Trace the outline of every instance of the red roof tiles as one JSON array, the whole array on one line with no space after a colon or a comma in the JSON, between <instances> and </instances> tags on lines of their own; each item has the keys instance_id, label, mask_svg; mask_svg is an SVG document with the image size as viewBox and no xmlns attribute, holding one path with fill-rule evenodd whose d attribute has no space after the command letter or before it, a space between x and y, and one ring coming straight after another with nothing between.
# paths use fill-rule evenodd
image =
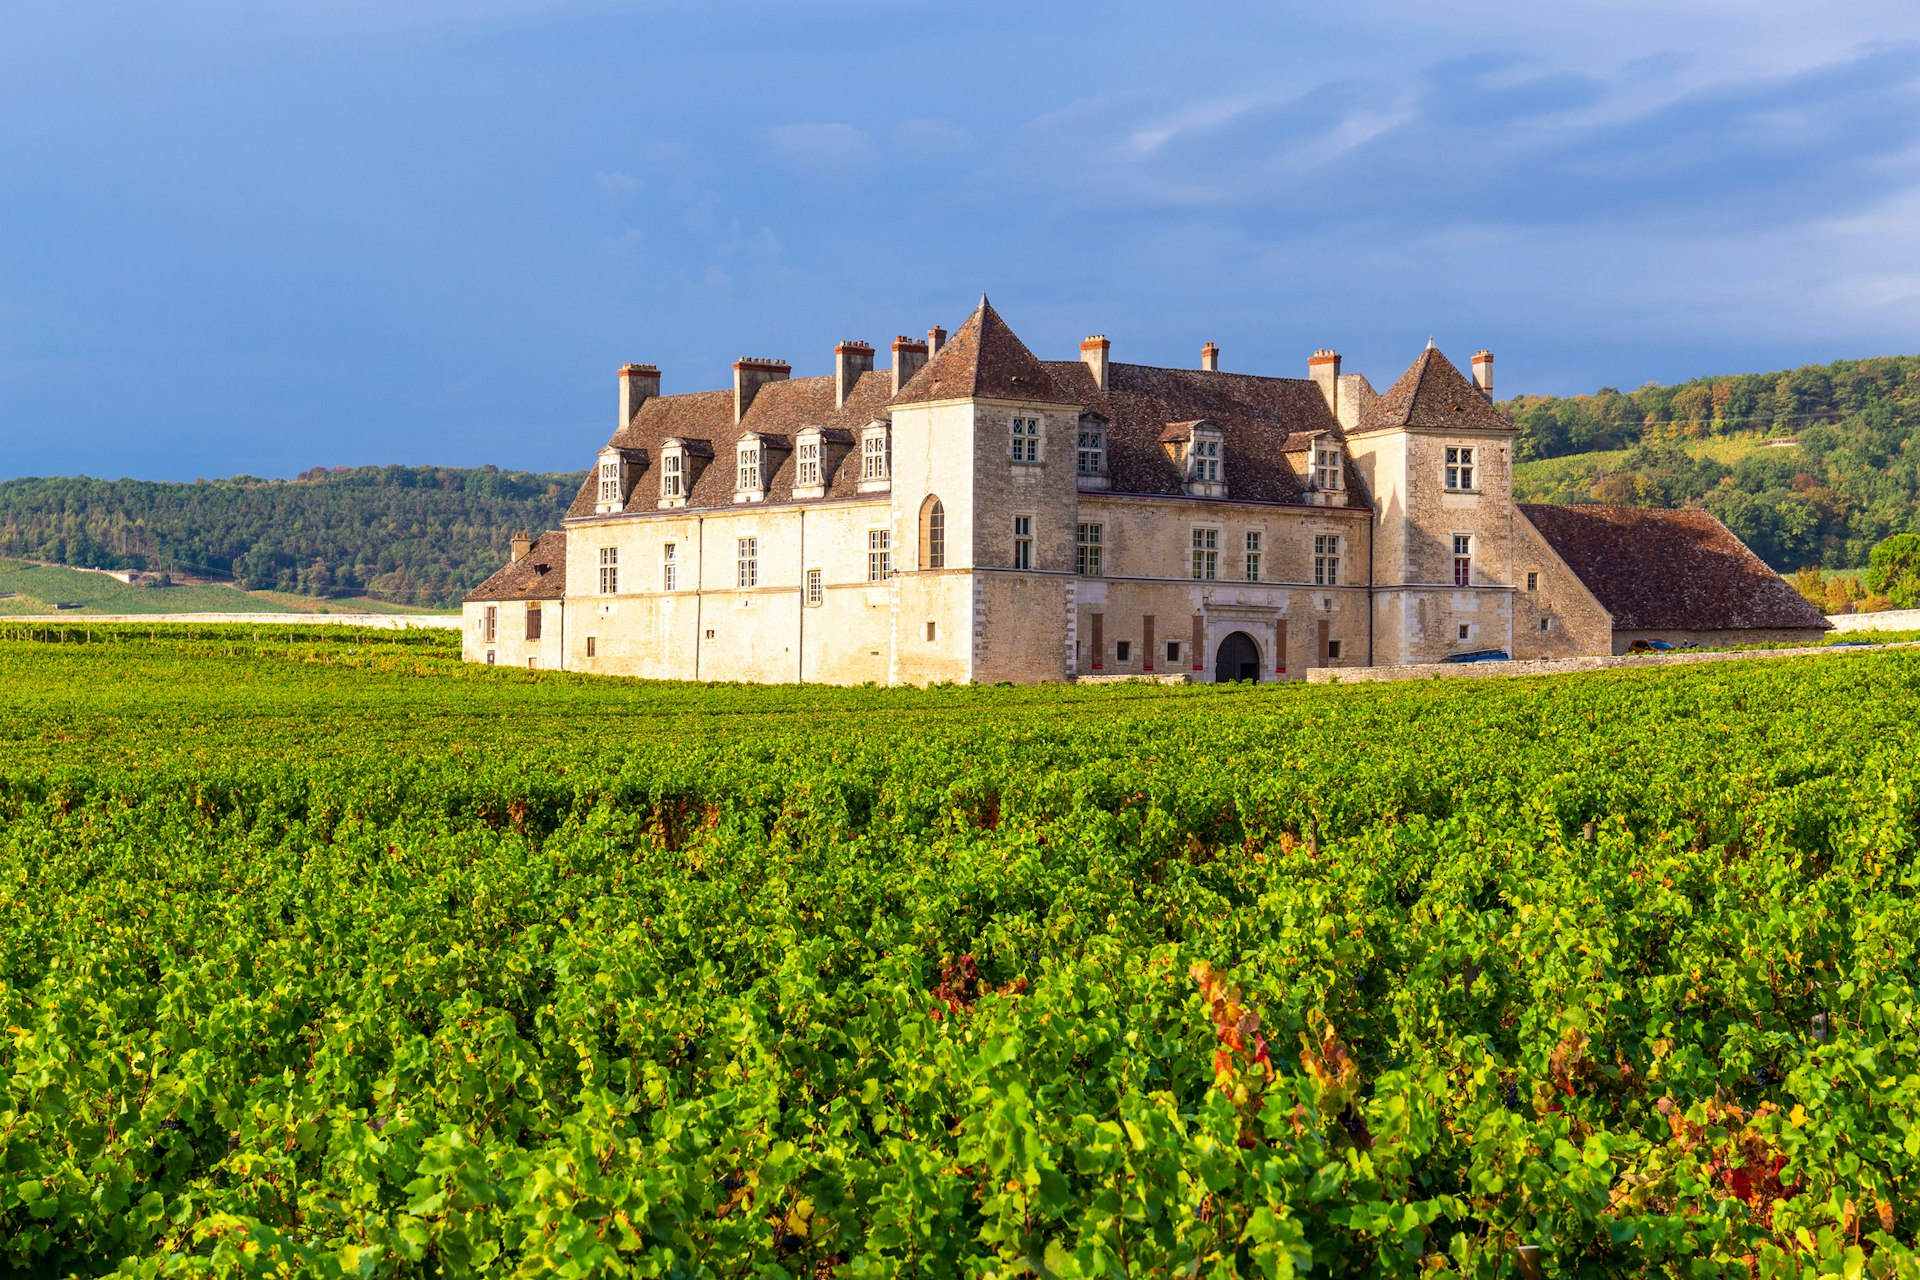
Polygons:
<instances>
[{"instance_id":1,"label":"red roof tiles","mask_svg":"<svg viewBox=\"0 0 1920 1280\"><path fill-rule=\"evenodd\" d=\"M566 539L563 531L544 532L531 546L526 556L503 567L464 597L465 602L560 599L564 596L566 573Z\"/></svg>"},{"instance_id":2,"label":"red roof tiles","mask_svg":"<svg viewBox=\"0 0 1920 1280\"><path fill-rule=\"evenodd\" d=\"M1475 388L1437 348L1428 347L1390 388L1364 406L1358 431L1403 427L1442 429L1463 428L1512 431L1516 430L1485 395Z\"/></svg>"},{"instance_id":3,"label":"red roof tiles","mask_svg":"<svg viewBox=\"0 0 1920 1280\"><path fill-rule=\"evenodd\" d=\"M1020 400L1047 403L1073 403L984 297L975 312L893 398L892 403L903 404L965 398Z\"/></svg>"}]
</instances>

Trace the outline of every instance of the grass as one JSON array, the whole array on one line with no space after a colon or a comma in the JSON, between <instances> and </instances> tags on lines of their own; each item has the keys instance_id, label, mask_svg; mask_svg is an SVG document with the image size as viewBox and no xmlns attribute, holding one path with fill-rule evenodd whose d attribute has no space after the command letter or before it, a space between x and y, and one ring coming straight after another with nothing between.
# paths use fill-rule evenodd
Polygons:
<instances>
[{"instance_id":1,"label":"grass","mask_svg":"<svg viewBox=\"0 0 1920 1280\"><path fill-rule=\"evenodd\" d=\"M248 592L227 584L187 585L159 588L131 585L103 573L0 558L0 597L0 618L60 613L78 617L125 614L232 613L355 613L416 614L437 612L365 599L326 599L281 592ZM59 604L76 604L78 609L55 609Z\"/></svg>"},{"instance_id":2,"label":"grass","mask_svg":"<svg viewBox=\"0 0 1920 1280\"><path fill-rule=\"evenodd\" d=\"M1517 463L1514 468L1514 486L1516 497L1526 500L1569 481L1587 478L1599 471L1618 466L1627 456L1629 450L1601 450ZM1766 447L1769 440L1777 437L1770 433L1747 433L1670 442L1692 457L1710 459L1731 468L1745 457Z\"/></svg>"}]
</instances>

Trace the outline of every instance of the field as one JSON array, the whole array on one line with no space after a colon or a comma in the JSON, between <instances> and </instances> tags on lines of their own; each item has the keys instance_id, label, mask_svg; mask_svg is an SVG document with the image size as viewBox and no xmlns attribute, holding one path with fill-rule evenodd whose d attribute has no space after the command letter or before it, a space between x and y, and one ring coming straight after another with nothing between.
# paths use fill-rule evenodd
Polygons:
<instances>
[{"instance_id":1,"label":"field","mask_svg":"<svg viewBox=\"0 0 1920 1280\"><path fill-rule=\"evenodd\" d=\"M1532 495L1548 491L1569 479L1591 475L1596 469L1619 465L1632 451L1620 450L1598 450L1519 462L1514 465L1514 495L1521 501L1536 500ZM1730 468L1747 455L1768 447L1768 441L1776 437L1771 432L1731 434L1700 439L1673 440L1670 445L1697 459L1708 458Z\"/></svg>"},{"instance_id":2,"label":"field","mask_svg":"<svg viewBox=\"0 0 1920 1280\"><path fill-rule=\"evenodd\" d=\"M1361 687L800 689L662 685L459 665L439 634L92 627L59 644L0 638L0 1011L0 1269L32 1274L411 1276L1915 1275L1920 1212L1919 870L1915 651L1518 680Z\"/></svg>"},{"instance_id":3,"label":"field","mask_svg":"<svg viewBox=\"0 0 1920 1280\"><path fill-rule=\"evenodd\" d=\"M419 613L427 611L365 598L327 599L285 592L246 592L227 584L211 583L155 588L125 583L105 573L0 558L0 598L0 617L53 614L59 604L80 605L77 609L59 611L72 616L222 612L290 613L295 612Z\"/></svg>"}]
</instances>

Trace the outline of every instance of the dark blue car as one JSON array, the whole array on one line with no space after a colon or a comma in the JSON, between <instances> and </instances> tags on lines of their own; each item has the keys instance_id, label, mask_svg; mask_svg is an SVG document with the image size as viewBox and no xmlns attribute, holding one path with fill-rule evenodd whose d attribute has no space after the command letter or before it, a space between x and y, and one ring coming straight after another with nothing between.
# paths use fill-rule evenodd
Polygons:
<instances>
[{"instance_id":1,"label":"dark blue car","mask_svg":"<svg viewBox=\"0 0 1920 1280\"><path fill-rule=\"evenodd\" d=\"M1450 664L1507 661L1511 658L1506 651L1495 649L1482 649L1451 655L1442 661Z\"/></svg>"}]
</instances>

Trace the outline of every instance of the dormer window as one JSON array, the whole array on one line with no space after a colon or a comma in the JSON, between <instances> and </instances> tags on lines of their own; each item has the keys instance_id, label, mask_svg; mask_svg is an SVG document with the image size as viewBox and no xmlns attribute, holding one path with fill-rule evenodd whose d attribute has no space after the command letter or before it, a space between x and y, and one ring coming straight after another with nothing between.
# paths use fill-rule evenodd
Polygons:
<instances>
[{"instance_id":1,"label":"dormer window","mask_svg":"<svg viewBox=\"0 0 1920 1280\"><path fill-rule=\"evenodd\" d=\"M822 442L819 436L802 437L798 449L797 484L805 488L816 488L822 486Z\"/></svg>"},{"instance_id":2,"label":"dormer window","mask_svg":"<svg viewBox=\"0 0 1920 1280\"><path fill-rule=\"evenodd\" d=\"M767 452L765 442L757 436L750 436L739 443L736 454L736 484L734 502L750 502L763 500L765 496L765 479Z\"/></svg>"},{"instance_id":3,"label":"dormer window","mask_svg":"<svg viewBox=\"0 0 1920 1280\"><path fill-rule=\"evenodd\" d=\"M863 430L861 442L861 471L860 490L867 491L888 488L890 473L890 436L884 424L876 423Z\"/></svg>"},{"instance_id":4,"label":"dormer window","mask_svg":"<svg viewBox=\"0 0 1920 1280\"><path fill-rule=\"evenodd\" d=\"M1334 446L1318 445L1314 447L1314 488L1324 492L1336 492L1342 489L1342 470L1339 450Z\"/></svg>"},{"instance_id":5,"label":"dormer window","mask_svg":"<svg viewBox=\"0 0 1920 1280\"><path fill-rule=\"evenodd\" d=\"M1162 438L1172 457L1181 467L1183 487L1188 496L1219 498L1227 496L1224 465L1224 435L1220 426L1210 421L1201 420L1189 423L1172 424Z\"/></svg>"},{"instance_id":6,"label":"dormer window","mask_svg":"<svg viewBox=\"0 0 1920 1280\"><path fill-rule=\"evenodd\" d=\"M610 448L602 451L597 460L595 514L617 513L623 509L627 490L627 464L625 456L618 450Z\"/></svg>"},{"instance_id":7,"label":"dormer window","mask_svg":"<svg viewBox=\"0 0 1920 1280\"><path fill-rule=\"evenodd\" d=\"M1106 475L1106 438L1104 428L1097 419L1087 419L1078 427L1076 443L1076 475L1083 478L1099 477Z\"/></svg>"},{"instance_id":8,"label":"dormer window","mask_svg":"<svg viewBox=\"0 0 1920 1280\"><path fill-rule=\"evenodd\" d=\"M1220 482L1221 442L1216 439L1204 439L1196 438L1192 445L1191 480L1201 484L1214 484Z\"/></svg>"},{"instance_id":9,"label":"dormer window","mask_svg":"<svg viewBox=\"0 0 1920 1280\"><path fill-rule=\"evenodd\" d=\"M662 453L661 499L668 502L681 501L686 497L686 456L683 449L672 447Z\"/></svg>"},{"instance_id":10,"label":"dormer window","mask_svg":"<svg viewBox=\"0 0 1920 1280\"><path fill-rule=\"evenodd\" d=\"M603 460L600 465L599 502L604 505L618 502L619 496L619 465L617 460Z\"/></svg>"}]
</instances>

